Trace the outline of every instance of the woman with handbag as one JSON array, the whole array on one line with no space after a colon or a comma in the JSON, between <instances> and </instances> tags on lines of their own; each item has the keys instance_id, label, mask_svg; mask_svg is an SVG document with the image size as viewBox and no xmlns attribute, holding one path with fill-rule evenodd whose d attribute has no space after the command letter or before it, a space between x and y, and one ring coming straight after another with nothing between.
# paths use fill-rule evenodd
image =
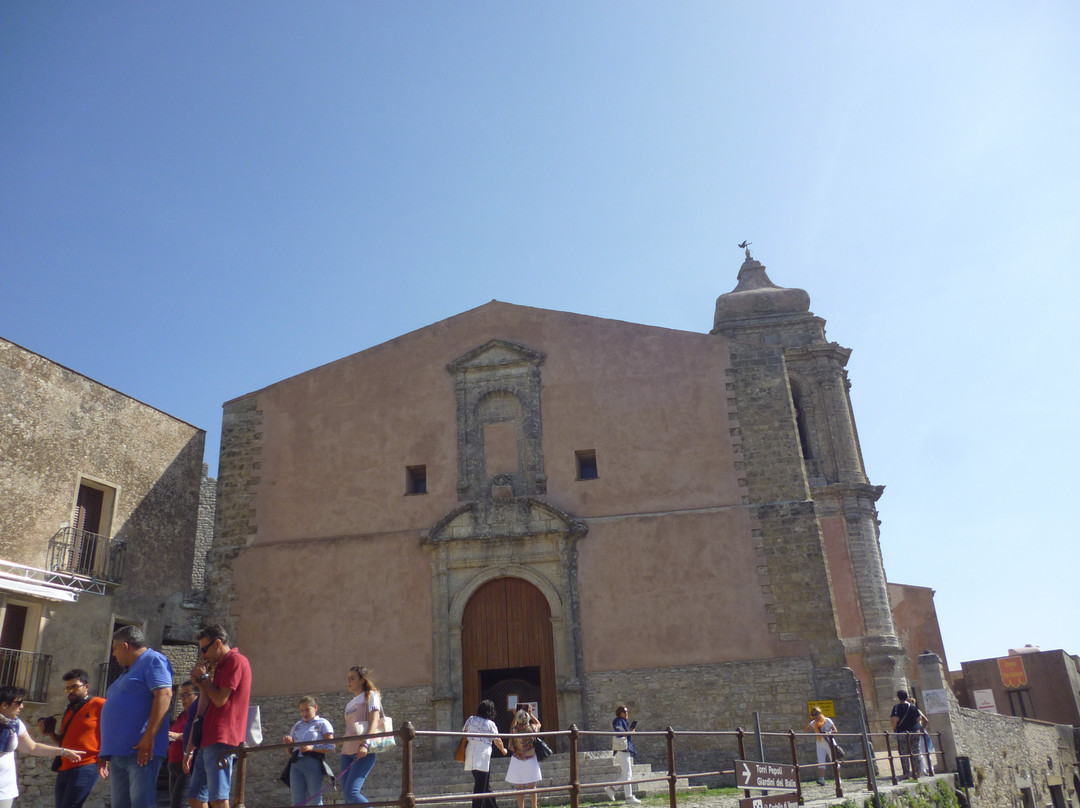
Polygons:
<instances>
[{"instance_id":1,"label":"woman with handbag","mask_svg":"<svg viewBox=\"0 0 1080 808\"><path fill-rule=\"evenodd\" d=\"M375 730L371 727L377 727L383 708L380 694L370 677L370 671L362 666L353 666L347 674L347 688L353 697L345 707L345 735L367 735ZM342 787L344 802L348 804L369 802L361 793L364 782L375 764L377 755L368 749L368 742L360 739L346 742L342 745L341 767L339 781Z\"/></svg>"},{"instance_id":2,"label":"woman with handbag","mask_svg":"<svg viewBox=\"0 0 1080 808\"><path fill-rule=\"evenodd\" d=\"M512 756L505 778L507 782L516 785L519 789L534 788L541 778L541 770L536 757L534 733L541 728L540 722L532 713L531 705L526 704L516 712L514 723L510 730L513 736L509 739ZM530 795L532 808L537 808L538 796L535 792ZM519 794L518 799L518 808L524 808L524 794Z\"/></svg>"},{"instance_id":3,"label":"woman with handbag","mask_svg":"<svg viewBox=\"0 0 1080 808\"><path fill-rule=\"evenodd\" d=\"M619 705L616 709L616 713L612 724L614 732L621 732L626 734L613 736L612 740L614 763L618 767L624 781L625 801L629 803L640 803L640 799L634 795L630 781L632 777L632 767L636 752L631 735L635 732L637 722L629 723L627 706ZM609 786L604 788L609 800L615 801L615 790Z\"/></svg>"},{"instance_id":4,"label":"woman with handbag","mask_svg":"<svg viewBox=\"0 0 1080 808\"><path fill-rule=\"evenodd\" d=\"M471 770L474 778L474 795L485 795L490 793L490 766L493 744L504 756L507 752L502 740L498 736L498 728L494 721L496 710L494 703L490 700L482 700L478 706L476 713L468 719L461 731L467 733L482 733L483 735L468 735L465 749L464 770ZM494 798L489 796L475 797L472 801L472 808L498 808Z\"/></svg>"},{"instance_id":5,"label":"woman with handbag","mask_svg":"<svg viewBox=\"0 0 1080 808\"><path fill-rule=\"evenodd\" d=\"M816 750L818 766L818 776L817 783L825 786L826 765L832 758L829 735L835 734L837 729L833 721L824 716L820 708L815 705L810 712L811 719L808 725L808 731L815 733L816 739Z\"/></svg>"}]
</instances>

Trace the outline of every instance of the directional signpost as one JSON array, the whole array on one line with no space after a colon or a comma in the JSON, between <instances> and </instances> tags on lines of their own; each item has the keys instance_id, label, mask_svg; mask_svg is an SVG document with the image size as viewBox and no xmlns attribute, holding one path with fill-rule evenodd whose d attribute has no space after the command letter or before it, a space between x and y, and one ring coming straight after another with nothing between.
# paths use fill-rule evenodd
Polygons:
<instances>
[{"instance_id":1,"label":"directional signpost","mask_svg":"<svg viewBox=\"0 0 1080 808\"><path fill-rule=\"evenodd\" d=\"M765 808L769 807L782 808L800 808L798 802L796 793L789 793L785 794L781 794L739 799L739 808Z\"/></svg>"},{"instance_id":2,"label":"directional signpost","mask_svg":"<svg viewBox=\"0 0 1080 808\"><path fill-rule=\"evenodd\" d=\"M736 760L735 767L738 787L745 789L769 789L796 790L797 767L793 765Z\"/></svg>"},{"instance_id":3,"label":"directional signpost","mask_svg":"<svg viewBox=\"0 0 1080 808\"><path fill-rule=\"evenodd\" d=\"M735 770L738 787L744 789L779 790L791 792L757 797L744 798L739 801L739 808L765 808L769 806L780 808L798 808L797 794L793 792L797 789L797 767L792 765L735 760Z\"/></svg>"}]
</instances>

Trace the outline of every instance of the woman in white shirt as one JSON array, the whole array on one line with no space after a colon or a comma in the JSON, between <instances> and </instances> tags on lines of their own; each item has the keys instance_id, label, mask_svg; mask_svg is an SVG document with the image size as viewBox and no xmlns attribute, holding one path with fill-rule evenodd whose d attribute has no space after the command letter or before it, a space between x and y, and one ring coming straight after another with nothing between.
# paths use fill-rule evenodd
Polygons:
<instances>
[{"instance_id":1,"label":"woman in white shirt","mask_svg":"<svg viewBox=\"0 0 1080 808\"><path fill-rule=\"evenodd\" d=\"M474 795L490 794L490 766L493 744L504 756L506 752L502 739L498 737L498 729L494 721L496 710L494 703L490 700L482 700L478 706L476 713L465 722L462 732L483 734L468 736L464 769L471 770L474 778ZM489 797L475 797L472 801L472 808L497 808L495 800Z\"/></svg>"},{"instance_id":2,"label":"woman in white shirt","mask_svg":"<svg viewBox=\"0 0 1080 808\"><path fill-rule=\"evenodd\" d=\"M2 686L0 690L0 808L10 808L18 794L15 760L15 751L21 745L24 751L32 756L51 757L59 755L69 760L77 762L83 757L81 752L35 742L27 732L25 724L19 718L27 693L24 688L12 686Z\"/></svg>"},{"instance_id":3,"label":"woman in white shirt","mask_svg":"<svg viewBox=\"0 0 1080 808\"><path fill-rule=\"evenodd\" d=\"M827 736L838 732L834 723L830 718L824 716L820 708L814 706L811 711L811 719L808 725L808 731L815 733L816 737L816 750L818 766L818 777L817 781L819 785L825 785L826 763L832 759L830 740Z\"/></svg>"},{"instance_id":4,"label":"woman in white shirt","mask_svg":"<svg viewBox=\"0 0 1080 808\"><path fill-rule=\"evenodd\" d=\"M353 697L345 707L345 735L368 735L380 718L382 710L381 695L370 677L370 671L362 666L353 666L347 674L347 688ZM340 782L345 804L368 803L361 792L364 782L375 764L377 755L368 751L367 742L362 740L346 741L342 747Z\"/></svg>"}]
</instances>

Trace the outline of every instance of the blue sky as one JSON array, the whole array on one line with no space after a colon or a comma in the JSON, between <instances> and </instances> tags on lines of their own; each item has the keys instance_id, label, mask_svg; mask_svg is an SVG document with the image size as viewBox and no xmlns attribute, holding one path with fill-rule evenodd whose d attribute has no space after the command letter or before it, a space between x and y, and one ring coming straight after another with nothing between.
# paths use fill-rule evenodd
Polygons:
<instances>
[{"instance_id":1,"label":"blue sky","mask_svg":"<svg viewBox=\"0 0 1080 808\"><path fill-rule=\"evenodd\" d=\"M208 430L207 460L216 471L221 402L494 299L692 331L708 331L716 296L733 288L745 238L777 284L805 288L831 339L851 348L852 396L870 480L888 486L879 504L889 580L933 587L950 663L998 655L1025 642L1080 653L1076 495L1080 234L1079 6L1072 2L754 3L568 2L51 3L10 0L0 5L0 335Z\"/></svg>"}]
</instances>

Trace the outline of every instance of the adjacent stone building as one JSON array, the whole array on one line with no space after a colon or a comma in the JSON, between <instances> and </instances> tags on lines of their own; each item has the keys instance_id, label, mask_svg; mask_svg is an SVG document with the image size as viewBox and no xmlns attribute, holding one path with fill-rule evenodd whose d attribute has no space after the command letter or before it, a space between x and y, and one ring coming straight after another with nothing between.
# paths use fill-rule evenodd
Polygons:
<instances>
[{"instance_id":1,"label":"adjacent stone building","mask_svg":"<svg viewBox=\"0 0 1080 808\"><path fill-rule=\"evenodd\" d=\"M254 669L253 699L290 715L299 693L341 693L349 665L371 666L392 714L425 729L457 730L481 698L494 698L502 716L512 700L536 702L545 728L608 728L615 704L626 701L644 728L749 726L756 710L767 727L800 726L809 700L832 699L845 727L858 727L858 677L874 722L887 716L906 667L889 604L878 541L876 502L883 489L867 481L848 394L847 349L829 341L805 291L772 285L762 265L747 254L735 290L718 298L712 332L692 333L495 301L225 403L215 539L207 570L211 610L231 624Z\"/></svg>"},{"instance_id":2,"label":"adjacent stone building","mask_svg":"<svg viewBox=\"0 0 1080 808\"><path fill-rule=\"evenodd\" d=\"M918 697L924 686L921 679L921 670L918 662L919 656L925 653L935 653L947 668L948 664L934 602L934 589L927 587L889 582L888 591L897 630L901 643L907 651L905 674L908 680L911 695Z\"/></svg>"},{"instance_id":3,"label":"adjacent stone building","mask_svg":"<svg viewBox=\"0 0 1080 808\"><path fill-rule=\"evenodd\" d=\"M204 431L9 341L0 338L0 683L24 686L31 693L24 717L31 726L37 716L59 713L66 701L59 677L75 666L89 671L99 693L118 669L110 665L110 633L122 624L143 626L150 644L180 659L191 646L194 628L201 614L192 596L192 572L203 480ZM52 803L53 776L45 759L20 760L21 804ZM203 543L209 544L213 501L204 515Z\"/></svg>"},{"instance_id":4,"label":"adjacent stone building","mask_svg":"<svg viewBox=\"0 0 1080 808\"><path fill-rule=\"evenodd\" d=\"M955 690L961 706L1002 714L1080 727L1080 656L1069 654L1061 649L1045 651L1029 646L1002 657L962 662L960 675L953 674Z\"/></svg>"}]
</instances>

